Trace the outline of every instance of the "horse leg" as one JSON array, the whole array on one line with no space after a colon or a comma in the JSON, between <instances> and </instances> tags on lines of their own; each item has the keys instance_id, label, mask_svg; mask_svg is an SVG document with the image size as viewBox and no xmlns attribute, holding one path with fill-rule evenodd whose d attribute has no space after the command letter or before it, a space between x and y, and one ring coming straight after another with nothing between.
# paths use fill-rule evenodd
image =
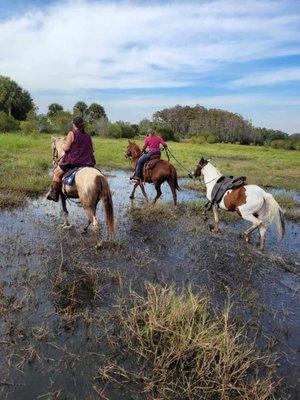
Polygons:
<instances>
[{"instance_id":1,"label":"horse leg","mask_svg":"<svg viewBox=\"0 0 300 400\"><path fill-rule=\"evenodd\" d=\"M91 223L90 219L89 218L86 226L85 226L81 232L81 234L86 234Z\"/></svg>"},{"instance_id":2,"label":"horse leg","mask_svg":"<svg viewBox=\"0 0 300 400\"><path fill-rule=\"evenodd\" d=\"M157 192L157 194L153 202L154 205L158 199L162 194L161 189L160 190L161 184L163 182L156 182L155 185L154 185Z\"/></svg>"},{"instance_id":3,"label":"horse leg","mask_svg":"<svg viewBox=\"0 0 300 400\"><path fill-rule=\"evenodd\" d=\"M266 236L266 229L263 223L262 222L260 226L259 224L260 240L260 250L263 251L264 249L265 242Z\"/></svg>"},{"instance_id":4,"label":"horse leg","mask_svg":"<svg viewBox=\"0 0 300 400\"><path fill-rule=\"evenodd\" d=\"M244 236L247 243L250 239L250 235L255 229L259 228L262 223L262 221L254 216L253 214L245 213L241 212L241 214L242 218L248 221L252 222L252 226L244 232Z\"/></svg>"},{"instance_id":5,"label":"horse leg","mask_svg":"<svg viewBox=\"0 0 300 400\"><path fill-rule=\"evenodd\" d=\"M144 196L147 202L148 202L149 199L148 198L147 194L145 190L144 185L141 181L139 181L139 185Z\"/></svg>"},{"instance_id":6,"label":"horse leg","mask_svg":"<svg viewBox=\"0 0 300 400\"><path fill-rule=\"evenodd\" d=\"M177 204L177 196L176 189L174 183L170 178L168 181L167 181L171 189L174 203L175 207Z\"/></svg>"},{"instance_id":7,"label":"horse leg","mask_svg":"<svg viewBox=\"0 0 300 400\"><path fill-rule=\"evenodd\" d=\"M132 192L129 198L132 199L134 199L134 194L137 187L139 185L139 181L137 181L134 185Z\"/></svg>"},{"instance_id":8,"label":"horse leg","mask_svg":"<svg viewBox=\"0 0 300 400\"><path fill-rule=\"evenodd\" d=\"M217 209L218 211L218 206L217 204L213 204L213 211L215 224L213 230L211 230L215 233L218 233L219 231L219 217L218 213Z\"/></svg>"},{"instance_id":9,"label":"horse leg","mask_svg":"<svg viewBox=\"0 0 300 400\"><path fill-rule=\"evenodd\" d=\"M69 225L68 216L68 211L66 205L66 197L64 193L62 192L60 193L62 209L63 219L63 227L67 228L71 225Z\"/></svg>"},{"instance_id":10,"label":"horse leg","mask_svg":"<svg viewBox=\"0 0 300 400\"><path fill-rule=\"evenodd\" d=\"M100 239L100 230L99 223L97 219L95 214L96 212L96 208L94 207L86 207L85 210L89 219L90 223L87 225L89 226L91 222L93 225L96 241L96 248L100 248L102 243L102 242Z\"/></svg>"}]
</instances>

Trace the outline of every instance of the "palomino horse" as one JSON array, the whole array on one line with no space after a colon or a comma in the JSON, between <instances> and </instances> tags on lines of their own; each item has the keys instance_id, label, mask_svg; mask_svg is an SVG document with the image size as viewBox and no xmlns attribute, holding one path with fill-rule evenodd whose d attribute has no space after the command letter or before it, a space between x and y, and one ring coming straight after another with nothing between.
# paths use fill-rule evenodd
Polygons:
<instances>
[{"instance_id":1,"label":"palomino horse","mask_svg":"<svg viewBox=\"0 0 300 400\"><path fill-rule=\"evenodd\" d=\"M163 182L167 181L171 189L174 202L175 206L177 203L177 195L176 190L180 190L177 179L177 173L175 168L172 164L165 160L156 160L154 168L148 169L146 164L144 165L143 172L143 182L140 180L135 183L133 190L130 196L132 200L136 189L139 185L141 189L144 196L148 202L148 198L144 188L144 183L153 183L157 193L155 198L153 202L155 204L158 199L162 194L161 190L161 186ZM125 157L131 159L132 159L135 168L138 161L142 154L141 150L137 144L133 141L128 140L128 144L129 143L125 152Z\"/></svg>"},{"instance_id":2,"label":"palomino horse","mask_svg":"<svg viewBox=\"0 0 300 400\"><path fill-rule=\"evenodd\" d=\"M246 185L239 188L226 191L222 199L219 204L213 203L213 210L215 223L214 232L219 232L218 222L219 224L218 207L225 210L232 211L237 211L242 218L248 221L252 222L252 226L243 233L247 243L250 238L250 234L258 227L260 235L260 250L264 249L265 238L266 234L266 229L265 225L275 220L279 237L283 238L285 230L283 213L279 205L271 194L267 193L263 189L256 185ZM198 178L202 174L204 178L204 183L206 186L206 197L211 201L212 190L216 182L222 175L210 162L202 157L195 169L194 176Z\"/></svg>"},{"instance_id":3,"label":"palomino horse","mask_svg":"<svg viewBox=\"0 0 300 400\"><path fill-rule=\"evenodd\" d=\"M96 215L96 209L98 202L102 199L104 204L104 208L106 217L106 222L109 236L113 238L114 232L114 218L113 205L111 193L107 180L103 174L98 169L90 167L83 167L75 174L75 184L71 186L64 184L62 185L61 200L65 227L69 227L68 215L68 211L66 207L66 198L79 198L80 202L85 210L88 217L88 223L82 231L83 234L87 233L87 229L92 222L96 239L96 246L98 249L101 245L99 224ZM56 166L64 153L62 147L64 143L65 139L61 138L52 138L52 146L53 164Z\"/></svg>"}]
</instances>

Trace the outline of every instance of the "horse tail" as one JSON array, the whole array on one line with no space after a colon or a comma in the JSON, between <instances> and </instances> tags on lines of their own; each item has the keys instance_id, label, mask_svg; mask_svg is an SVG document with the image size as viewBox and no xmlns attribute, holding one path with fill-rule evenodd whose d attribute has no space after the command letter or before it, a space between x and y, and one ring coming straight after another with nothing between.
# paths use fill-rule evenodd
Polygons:
<instances>
[{"instance_id":1,"label":"horse tail","mask_svg":"<svg viewBox=\"0 0 300 400\"><path fill-rule=\"evenodd\" d=\"M175 189L179 191L181 190L178 184L177 172L175 168L171 163L170 166L170 171L171 179L174 185Z\"/></svg>"},{"instance_id":2,"label":"horse tail","mask_svg":"<svg viewBox=\"0 0 300 400\"><path fill-rule=\"evenodd\" d=\"M114 235L115 230L114 215L113 204L111 192L107 180L104 176L100 174L96 176L96 184L99 191L99 198L102 198L104 206L105 213L108 230L111 235Z\"/></svg>"},{"instance_id":3,"label":"horse tail","mask_svg":"<svg viewBox=\"0 0 300 400\"><path fill-rule=\"evenodd\" d=\"M265 222L271 222L275 220L277 231L280 239L282 239L285 233L285 223L283 211L277 202L274 198L272 194L267 193L264 197L266 204L266 214L264 218Z\"/></svg>"}]
</instances>

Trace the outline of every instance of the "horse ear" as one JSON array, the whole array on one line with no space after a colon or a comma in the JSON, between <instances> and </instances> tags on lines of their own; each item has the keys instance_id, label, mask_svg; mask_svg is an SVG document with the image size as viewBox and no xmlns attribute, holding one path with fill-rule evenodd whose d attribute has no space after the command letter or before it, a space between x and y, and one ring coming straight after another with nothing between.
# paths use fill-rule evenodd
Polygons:
<instances>
[{"instance_id":1,"label":"horse ear","mask_svg":"<svg viewBox=\"0 0 300 400\"><path fill-rule=\"evenodd\" d=\"M128 139L128 143L131 144L132 143L131 140Z\"/></svg>"},{"instance_id":2,"label":"horse ear","mask_svg":"<svg viewBox=\"0 0 300 400\"><path fill-rule=\"evenodd\" d=\"M51 142L54 143L55 142L57 138L52 136L51 138Z\"/></svg>"},{"instance_id":3,"label":"horse ear","mask_svg":"<svg viewBox=\"0 0 300 400\"><path fill-rule=\"evenodd\" d=\"M205 161L203 157L202 156L199 162L199 164L203 164Z\"/></svg>"}]
</instances>

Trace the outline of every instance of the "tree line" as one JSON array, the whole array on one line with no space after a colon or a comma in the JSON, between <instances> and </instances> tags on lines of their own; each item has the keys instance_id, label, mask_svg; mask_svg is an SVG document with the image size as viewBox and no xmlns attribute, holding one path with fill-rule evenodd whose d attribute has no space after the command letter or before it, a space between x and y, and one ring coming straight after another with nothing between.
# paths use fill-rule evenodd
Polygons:
<instances>
[{"instance_id":1,"label":"tree line","mask_svg":"<svg viewBox=\"0 0 300 400\"><path fill-rule=\"evenodd\" d=\"M46 114L38 114L37 109L29 93L8 77L0 76L0 131L10 131L21 130L24 134L35 133L53 133L66 134L72 127L72 118L79 115L84 119L87 131L93 135L117 138L133 138L139 135L144 135L149 127L155 127L159 134L167 140L181 141L186 140L196 143L215 143L219 142L226 143L237 143L245 145L269 145L276 148L300 149L300 134L289 135L282 131L263 128L253 126L251 122L245 119L239 114L213 108L209 109L199 105L193 107L176 105L175 107L165 108L154 113L152 119L143 119L137 124L121 121L113 123L109 121L104 108L101 104L95 103L88 105L82 101L78 101L74 106L72 111L64 110L63 106L57 103L50 104Z\"/></svg>"}]
</instances>

